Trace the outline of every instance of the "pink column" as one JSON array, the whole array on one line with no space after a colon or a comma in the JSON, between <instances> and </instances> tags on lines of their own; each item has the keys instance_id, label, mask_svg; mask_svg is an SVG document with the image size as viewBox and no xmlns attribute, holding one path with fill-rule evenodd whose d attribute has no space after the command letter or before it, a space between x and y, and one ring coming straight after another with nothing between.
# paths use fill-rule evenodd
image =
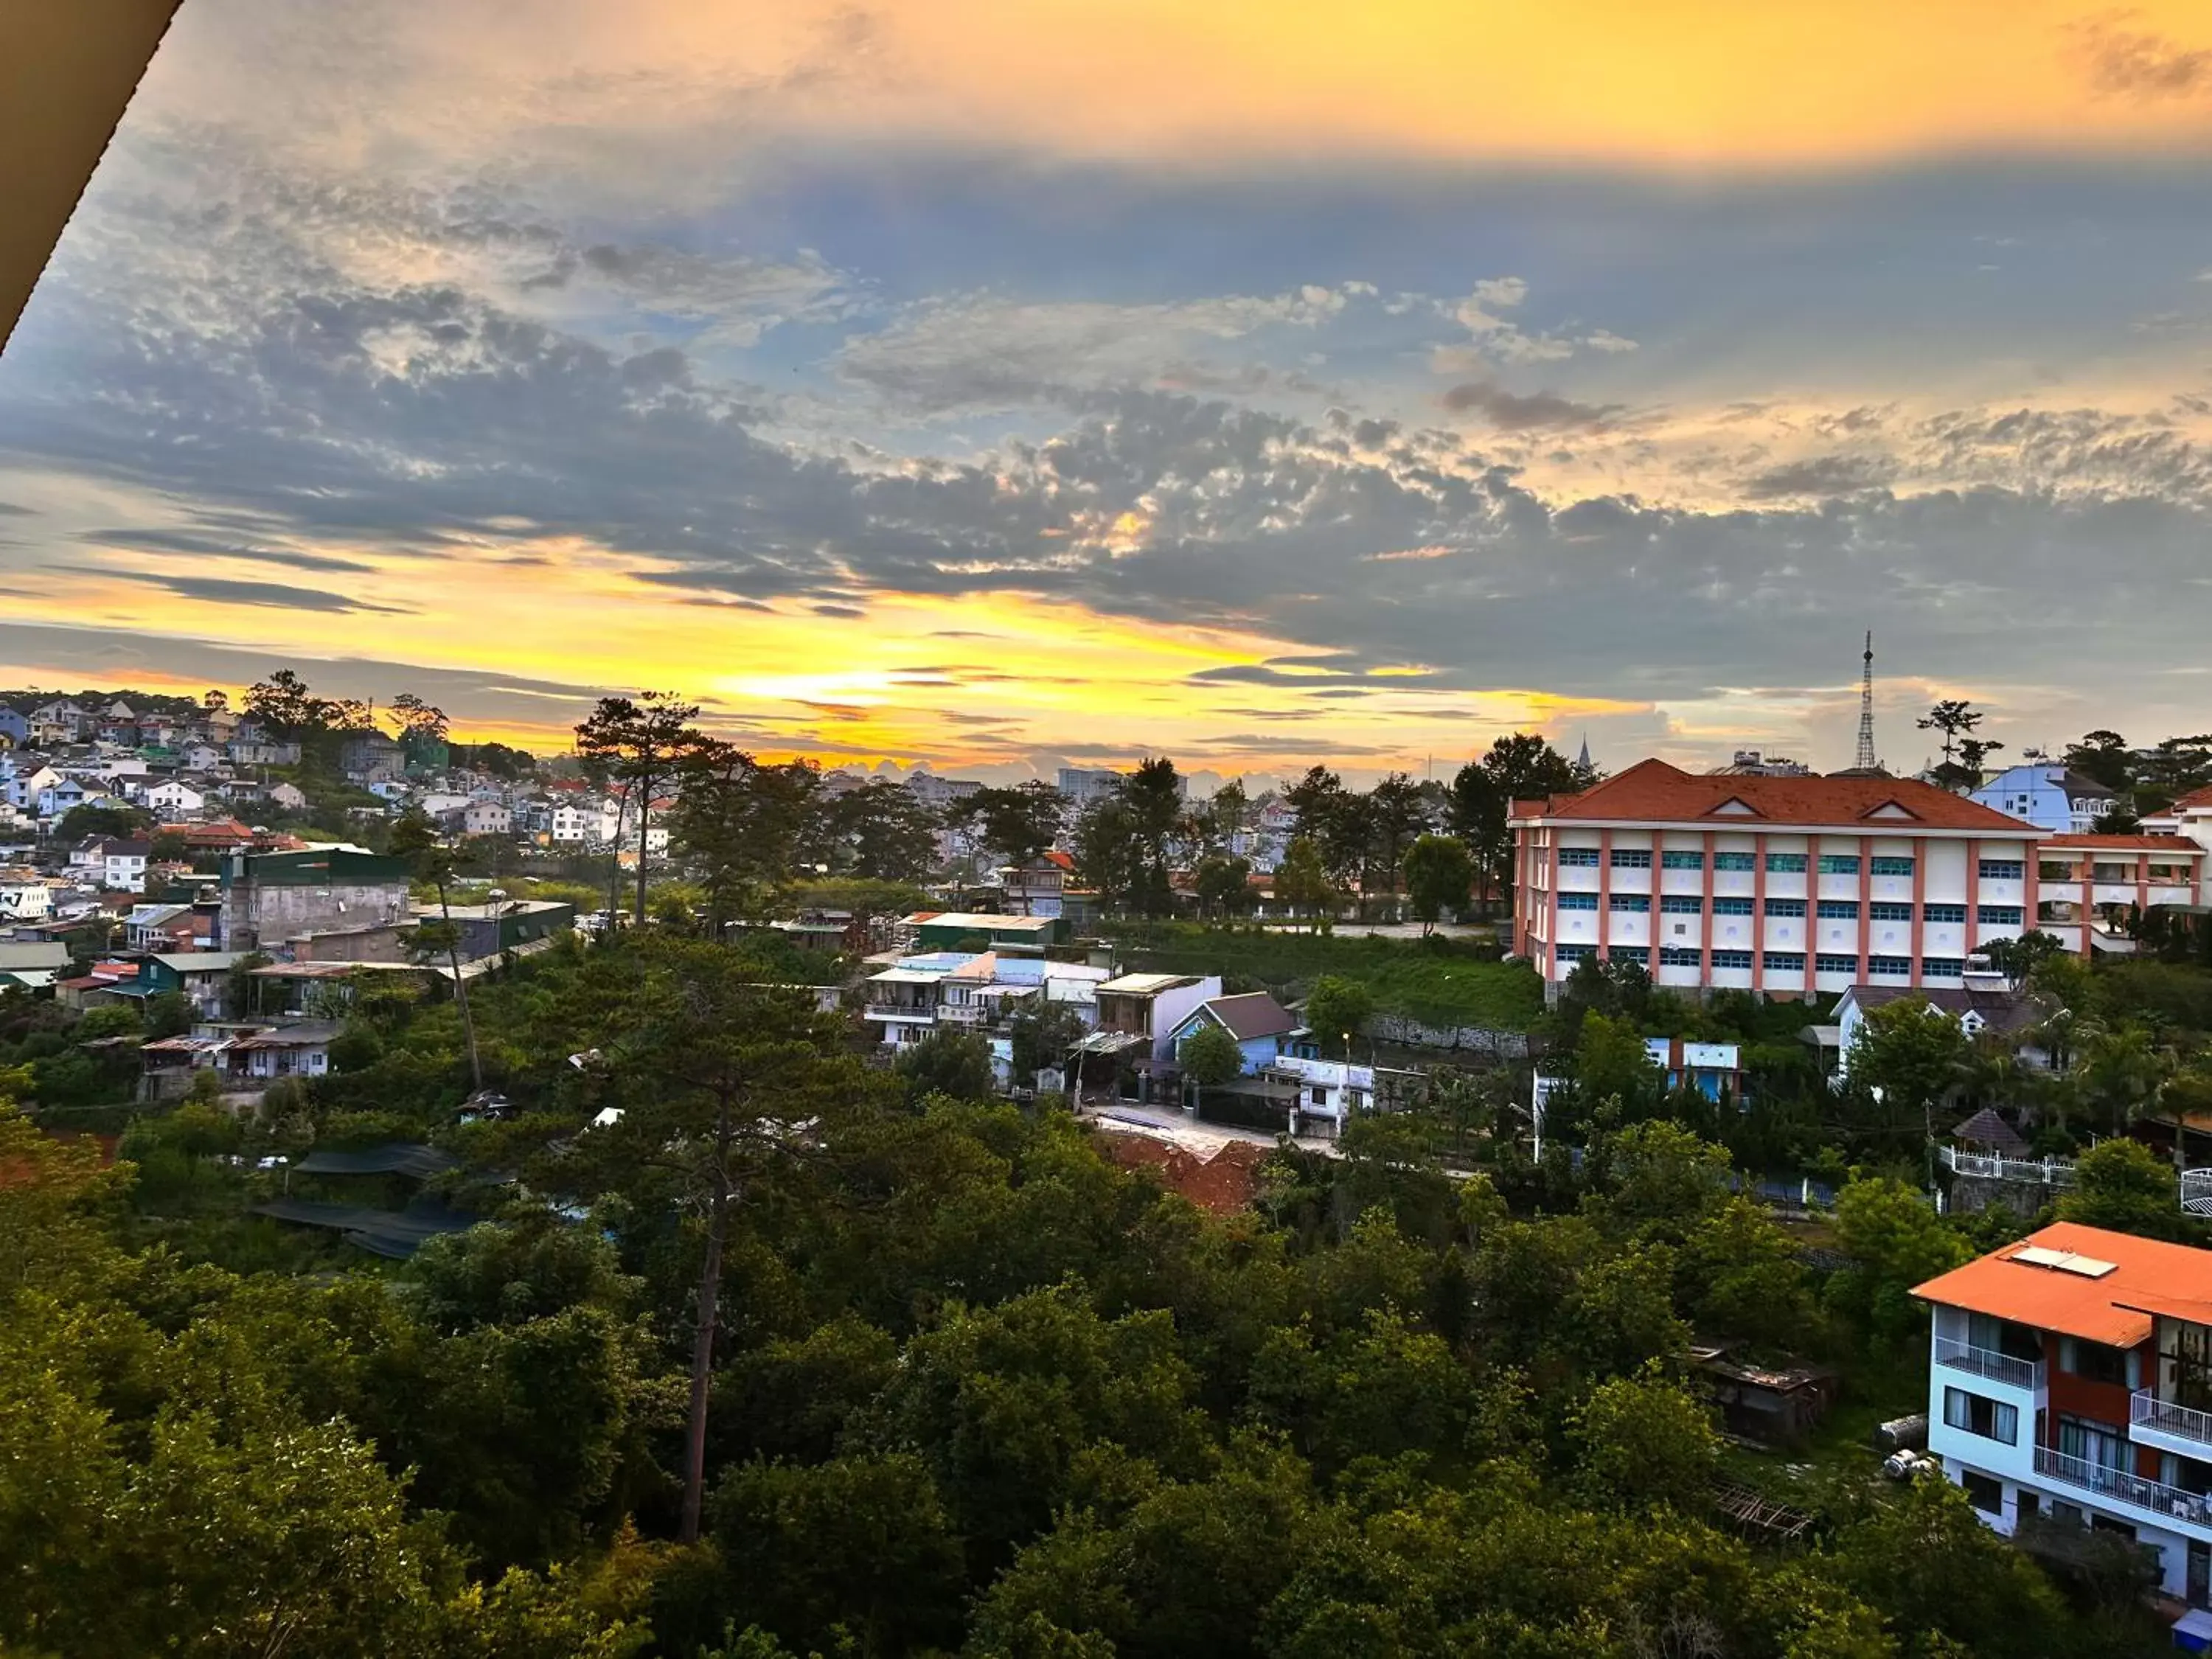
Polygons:
<instances>
[{"instance_id":1,"label":"pink column","mask_svg":"<svg viewBox=\"0 0 2212 1659\"><path fill-rule=\"evenodd\" d=\"M1911 983L1918 987L1923 981L1923 929L1926 867L1926 846L1921 843L1913 843L1912 915L1910 934L1910 952L1911 966ZM1969 908L1966 937L1971 938L1972 912Z\"/></svg>"},{"instance_id":2,"label":"pink column","mask_svg":"<svg viewBox=\"0 0 2212 1659\"><path fill-rule=\"evenodd\" d=\"M1601 963L1609 962L1611 863L1613 831L1608 828L1601 830L1598 921L1599 937L1595 958Z\"/></svg>"},{"instance_id":3,"label":"pink column","mask_svg":"<svg viewBox=\"0 0 2212 1659\"><path fill-rule=\"evenodd\" d=\"M1701 955L1699 982L1701 988L1709 986L1711 981L1713 940L1717 921L1713 913L1715 894L1715 833L1707 830L1703 836L1703 871L1701 882L1703 914L1700 922ZM1754 988L1759 982L1757 976L1757 959L1754 956ZM1754 917L1754 932L1758 923Z\"/></svg>"}]
</instances>

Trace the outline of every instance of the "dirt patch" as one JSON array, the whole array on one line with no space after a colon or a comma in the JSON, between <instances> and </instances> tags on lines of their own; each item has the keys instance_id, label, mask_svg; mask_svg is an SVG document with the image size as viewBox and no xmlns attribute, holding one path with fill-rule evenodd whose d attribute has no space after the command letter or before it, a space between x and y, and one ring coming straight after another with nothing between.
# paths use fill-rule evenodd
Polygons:
<instances>
[{"instance_id":1,"label":"dirt patch","mask_svg":"<svg viewBox=\"0 0 2212 1659\"><path fill-rule=\"evenodd\" d=\"M1272 1154L1272 1147L1251 1142L1230 1142L1205 1158L1153 1136L1132 1132L1100 1132L1098 1140L1102 1152L1126 1169L1150 1168L1157 1171L1164 1186L1212 1213L1229 1214L1248 1208L1257 1190L1259 1166Z\"/></svg>"}]
</instances>

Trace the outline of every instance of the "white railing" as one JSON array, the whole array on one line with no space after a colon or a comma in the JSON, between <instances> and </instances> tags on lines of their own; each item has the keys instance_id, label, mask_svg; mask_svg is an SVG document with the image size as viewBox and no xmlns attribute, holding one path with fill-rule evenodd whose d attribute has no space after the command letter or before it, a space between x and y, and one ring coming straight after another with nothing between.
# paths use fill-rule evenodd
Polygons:
<instances>
[{"instance_id":1,"label":"white railing","mask_svg":"<svg viewBox=\"0 0 2212 1659\"><path fill-rule=\"evenodd\" d=\"M2154 1390L2137 1390L2131 1397L2131 1422L2135 1427L2146 1428L2212 1445L2212 1413L2158 1398Z\"/></svg>"},{"instance_id":2,"label":"white railing","mask_svg":"<svg viewBox=\"0 0 2212 1659\"><path fill-rule=\"evenodd\" d=\"M2212 1167L2182 1170L2179 1176L2180 1206L2184 1212L2193 1214L2212 1215Z\"/></svg>"},{"instance_id":3,"label":"white railing","mask_svg":"<svg viewBox=\"0 0 2212 1659\"><path fill-rule=\"evenodd\" d=\"M2040 1362L2030 1361L1938 1334L1934 1342L1934 1358L1939 1365L1967 1372L1998 1383L2031 1391L2040 1390L2045 1385L2045 1368Z\"/></svg>"},{"instance_id":4,"label":"white railing","mask_svg":"<svg viewBox=\"0 0 2212 1659\"><path fill-rule=\"evenodd\" d=\"M2036 1473L2116 1502L2201 1527L2212 1526L2212 1499L2040 1445L2035 1449L2034 1463Z\"/></svg>"},{"instance_id":5,"label":"white railing","mask_svg":"<svg viewBox=\"0 0 2212 1659\"><path fill-rule=\"evenodd\" d=\"M1973 1153L1947 1146L1941 1149L1942 1161L1956 1173L1965 1176L2056 1186L2070 1186L2075 1179L2076 1164L2071 1160L2051 1158L2037 1160L2009 1158L2000 1156ZM2208 1189L2208 1199L2212 1199L2212 1189Z\"/></svg>"},{"instance_id":6,"label":"white railing","mask_svg":"<svg viewBox=\"0 0 2212 1659\"><path fill-rule=\"evenodd\" d=\"M990 1012L986 1005L979 1002L964 1004L949 1003L939 1006L936 1012L939 1021L956 1024L972 1024L982 1023Z\"/></svg>"}]
</instances>

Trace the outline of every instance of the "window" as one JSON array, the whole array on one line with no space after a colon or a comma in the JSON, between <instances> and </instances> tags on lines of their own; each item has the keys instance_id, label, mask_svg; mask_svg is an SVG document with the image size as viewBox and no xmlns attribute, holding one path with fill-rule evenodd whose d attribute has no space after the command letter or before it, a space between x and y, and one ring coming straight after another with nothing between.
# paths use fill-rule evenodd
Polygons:
<instances>
[{"instance_id":1,"label":"window","mask_svg":"<svg viewBox=\"0 0 2212 1659\"><path fill-rule=\"evenodd\" d=\"M1770 873L1804 873L1808 868L1808 855L1799 854L1770 853L1767 856L1766 868Z\"/></svg>"},{"instance_id":2,"label":"window","mask_svg":"<svg viewBox=\"0 0 2212 1659\"><path fill-rule=\"evenodd\" d=\"M1609 908L1613 913L1649 914L1651 902L1647 895L1615 893L1609 896Z\"/></svg>"},{"instance_id":3,"label":"window","mask_svg":"<svg viewBox=\"0 0 2212 1659\"><path fill-rule=\"evenodd\" d=\"M1611 854L1611 866L1616 869L1648 869L1651 866L1652 856L1649 849L1614 848Z\"/></svg>"},{"instance_id":4,"label":"window","mask_svg":"<svg viewBox=\"0 0 2212 1659\"><path fill-rule=\"evenodd\" d=\"M2024 879L2025 866L2024 860L2010 860L1984 859L1978 861L1978 876L1984 879L2010 880Z\"/></svg>"},{"instance_id":5,"label":"window","mask_svg":"<svg viewBox=\"0 0 2212 1659\"><path fill-rule=\"evenodd\" d=\"M1784 899L1770 898L1765 901L1765 914L1770 918L1803 918L1807 914L1807 901L1801 899Z\"/></svg>"},{"instance_id":6,"label":"window","mask_svg":"<svg viewBox=\"0 0 2212 1659\"><path fill-rule=\"evenodd\" d=\"M1817 954L1815 957L1815 972L1820 975L1848 975L1856 976L1859 970L1859 959L1855 956Z\"/></svg>"},{"instance_id":7,"label":"window","mask_svg":"<svg viewBox=\"0 0 2212 1659\"><path fill-rule=\"evenodd\" d=\"M1908 957L1874 955L1867 958L1867 969L1869 977L1899 978L1910 979L1911 974L1911 960Z\"/></svg>"},{"instance_id":8,"label":"window","mask_svg":"<svg viewBox=\"0 0 2212 1659\"><path fill-rule=\"evenodd\" d=\"M2097 882L2109 884L2125 884L2134 880L2133 866L2124 863L2111 861L2098 861L2093 865L2093 878Z\"/></svg>"},{"instance_id":9,"label":"window","mask_svg":"<svg viewBox=\"0 0 2212 1659\"><path fill-rule=\"evenodd\" d=\"M2183 864L2153 862L2148 866L2148 880L2156 883L2183 883L2188 880L2188 866Z\"/></svg>"},{"instance_id":10,"label":"window","mask_svg":"<svg viewBox=\"0 0 2212 1659\"><path fill-rule=\"evenodd\" d=\"M1858 875L1860 869L1860 860L1857 855L1824 854L1819 860L1819 872L1823 875Z\"/></svg>"},{"instance_id":11,"label":"window","mask_svg":"<svg viewBox=\"0 0 2212 1659\"><path fill-rule=\"evenodd\" d=\"M2078 1458L2100 1468L2133 1472L2132 1445L2121 1431L2106 1424L2063 1413L2059 1418L2058 1449L2064 1455Z\"/></svg>"},{"instance_id":12,"label":"window","mask_svg":"<svg viewBox=\"0 0 2212 1659\"><path fill-rule=\"evenodd\" d=\"M1703 899L1696 896L1671 895L1662 896L1660 908L1662 913L1678 915L1699 915L1703 914Z\"/></svg>"},{"instance_id":13,"label":"window","mask_svg":"<svg viewBox=\"0 0 2212 1659\"><path fill-rule=\"evenodd\" d=\"M1923 977L1929 979L1963 979L1965 963L1963 958L1928 957L1923 959L1922 967Z\"/></svg>"},{"instance_id":14,"label":"window","mask_svg":"<svg viewBox=\"0 0 2212 1659\"><path fill-rule=\"evenodd\" d=\"M1702 871L1705 863L1703 852L1694 851L1677 851L1668 850L1662 854L1662 867L1665 869Z\"/></svg>"},{"instance_id":15,"label":"window","mask_svg":"<svg viewBox=\"0 0 2212 1659\"><path fill-rule=\"evenodd\" d=\"M1747 897L1716 897L1712 902L1712 911L1715 915L1750 916L1754 913L1753 901Z\"/></svg>"},{"instance_id":16,"label":"window","mask_svg":"<svg viewBox=\"0 0 2212 1659\"><path fill-rule=\"evenodd\" d=\"M1909 856L1877 856L1870 859L1870 873L1877 877L1911 877L1914 872L1914 859Z\"/></svg>"},{"instance_id":17,"label":"window","mask_svg":"<svg viewBox=\"0 0 2212 1659\"><path fill-rule=\"evenodd\" d=\"M1561 848L1557 855L1561 867L1597 867L1601 860L1596 849L1577 848Z\"/></svg>"},{"instance_id":18,"label":"window","mask_svg":"<svg viewBox=\"0 0 2212 1659\"><path fill-rule=\"evenodd\" d=\"M1961 1486L1970 1503L1978 1510L1992 1515L2002 1514L2003 1487L2000 1480L1969 1469L1961 1471Z\"/></svg>"},{"instance_id":19,"label":"window","mask_svg":"<svg viewBox=\"0 0 2212 1659\"><path fill-rule=\"evenodd\" d=\"M2061 860L2043 860L2039 862L2039 876L2040 879L2049 881L2071 881L2075 876L2075 867L2071 863ZM1985 861L1983 866L1984 874L1988 873L1988 866Z\"/></svg>"},{"instance_id":20,"label":"window","mask_svg":"<svg viewBox=\"0 0 2212 1659\"><path fill-rule=\"evenodd\" d=\"M2063 1338L2060 1346L2060 1369L2084 1380L2119 1387L2128 1387L2128 1362L2125 1352L2101 1344L2074 1338Z\"/></svg>"},{"instance_id":21,"label":"window","mask_svg":"<svg viewBox=\"0 0 2212 1659\"><path fill-rule=\"evenodd\" d=\"M1712 966L1716 971L1749 971L1753 964L1753 953L1747 951L1717 950L1712 952Z\"/></svg>"},{"instance_id":22,"label":"window","mask_svg":"<svg viewBox=\"0 0 2212 1659\"><path fill-rule=\"evenodd\" d=\"M1610 957L1613 961L1631 963L1639 966L1649 966L1649 947L1615 945L1610 947Z\"/></svg>"},{"instance_id":23,"label":"window","mask_svg":"<svg viewBox=\"0 0 2212 1659\"><path fill-rule=\"evenodd\" d=\"M1876 902L1869 903L1869 913L1871 919L1877 921L1909 922L1912 920L1912 907L1908 903L1888 902Z\"/></svg>"},{"instance_id":24,"label":"window","mask_svg":"<svg viewBox=\"0 0 2212 1659\"><path fill-rule=\"evenodd\" d=\"M1832 921L1856 921L1859 915L1859 906L1856 900L1822 900L1818 902L1817 912L1818 919Z\"/></svg>"},{"instance_id":25,"label":"window","mask_svg":"<svg viewBox=\"0 0 2212 1659\"><path fill-rule=\"evenodd\" d=\"M1713 866L1716 871L1749 872L1756 868L1755 856L1751 854L1738 852L1720 852L1714 855Z\"/></svg>"},{"instance_id":26,"label":"window","mask_svg":"<svg viewBox=\"0 0 2212 1659\"><path fill-rule=\"evenodd\" d=\"M1946 1425L2010 1445L2017 1443L2017 1409L2014 1406L1980 1396L1958 1389L1947 1387L1944 1392L1944 1419Z\"/></svg>"},{"instance_id":27,"label":"window","mask_svg":"<svg viewBox=\"0 0 2212 1659\"><path fill-rule=\"evenodd\" d=\"M1802 975L1805 968L1806 957L1802 953L1778 951L1764 952L1763 962L1765 970L1770 974Z\"/></svg>"},{"instance_id":28,"label":"window","mask_svg":"<svg viewBox=\"0 0 2212 1659\"><path fill-rule=\"evenodd\" d=\"M1698 949L1668 945L1660 947L1660 963L1662 967L1699 969L1702 965L1702 954Z\"/></svg>"},{"instance_id":29,"label":"window","mask_svg":"<svg viewBox=\"0 0 2212 1659\"><path fill-rule=\"evenodd\" d=\"M2024 918L2024 908L2020 906L1985 905L1977 906L1977 921L1982 925L2017 927L2022 925Z\"/></svg>"},{"instance_id":30,"label":"window","mask_svg":"<svg viewBox=\"0 0 2212 1659\"><path fill-rule=\"evenodd\" d=\"M1554 959L1559 964L1577 964L1590 958L1594 953L1595 947L1589 944L1562 943L1554 946Z\"/></svg>"},{"instance_id":31,"label":"window","mask_svg":"<svg viewBox=\"0 0 2212 1659\"><path fill-rule=\"evenodd\" d=\"M1594 893L1563 892L1557 896L1560 910L1596 911L1599 907L1598 896Z\"/></svg>"},{"instance_id":32,"label":"window","mask_svg":"<svg viewBox=\"0 0 2212 1659\"><path fill-rule=\"evenodd\" d=\"M1923 915L1925 921L1930 924L1963 924L1966 920L1966 906L1945 903L1923 905Z\"/></svg>"}]
</instances>

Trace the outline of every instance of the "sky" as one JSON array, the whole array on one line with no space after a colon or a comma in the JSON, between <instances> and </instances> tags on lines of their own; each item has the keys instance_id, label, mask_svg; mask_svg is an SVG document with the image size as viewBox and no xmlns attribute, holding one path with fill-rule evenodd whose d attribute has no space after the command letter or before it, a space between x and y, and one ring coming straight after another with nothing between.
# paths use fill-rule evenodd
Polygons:
<instances>
[{"instance_id":1,"label":"sky","mask_svg":"<svg viewBox=\"0 0 2212 1659\"><path fill-rule=\"evenodd\" d=\"M1863 634L1875 633L1881 757L1916 769L1931 753L1913 718L1939 697L1972 699L2012 753L2107 726L2139 743L2212 726L2212 19L2199 0L2114 9L2031 0L1620 0L1288 6L1249 0L781 0L775 7L680 0L187 0L0 362L0 684L235 689L286 665L331 696L424 695L468 733L556 749L599 695L671 689L757 750L1004 778L1167 752L1188 769L1269 782L1324 762L1353 777L1453 769L1504 731L1534 728L1617 770L1649 753L1701 768L1752 746L1832 769L1850 762Z\"/></svg>"}]
</instances>

